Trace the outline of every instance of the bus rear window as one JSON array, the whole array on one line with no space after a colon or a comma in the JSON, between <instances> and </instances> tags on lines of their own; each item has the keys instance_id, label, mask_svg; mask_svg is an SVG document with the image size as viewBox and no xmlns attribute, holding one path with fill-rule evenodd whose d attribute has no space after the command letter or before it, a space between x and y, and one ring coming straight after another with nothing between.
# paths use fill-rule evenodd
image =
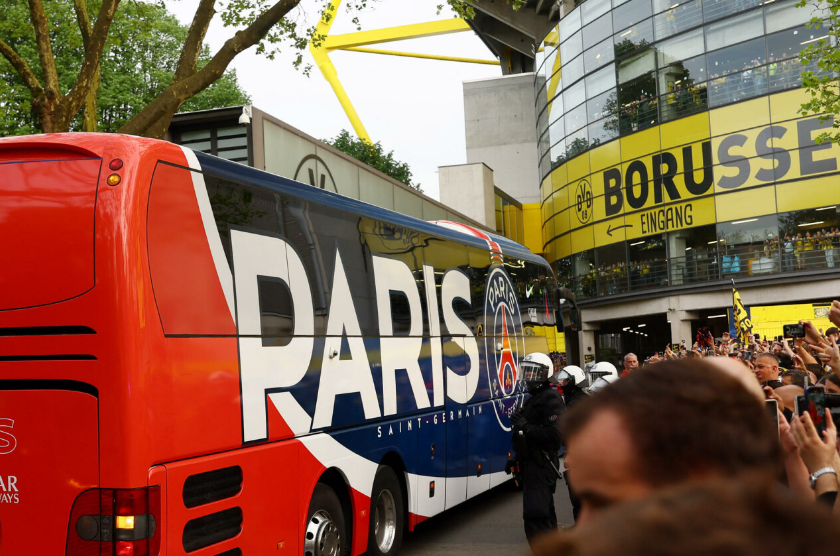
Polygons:
<instances>
[{"instance_id":1,"label":"bus rear window","mask_svg":"<svg viewBox=\"0 0 840 556\"><path fill-rule=\"evenodd\" d=\"M5 270L0 275L0 310L18 309L60 302L82 294L94 286L94 227L97 186L101 159L76 159L0 163L0 263Z\"/></svg>"}]
</instances>

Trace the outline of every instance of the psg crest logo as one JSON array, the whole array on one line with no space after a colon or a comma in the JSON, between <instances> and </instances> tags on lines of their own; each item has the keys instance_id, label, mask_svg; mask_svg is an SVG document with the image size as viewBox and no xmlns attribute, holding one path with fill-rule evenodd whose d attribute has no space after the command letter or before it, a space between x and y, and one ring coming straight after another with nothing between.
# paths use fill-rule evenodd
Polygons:
<instances>
[{"instance_id":1,"label":"psg crest logo","mask_svg":"<svg viewBox=\"0 0 840 556\"><path fill-rule=\"evenodd\" d=\"M485 303L485 321L484 328L488 378L492 395L496 399L494 406L500 425L506 429L510 429L509 416L516 409L517 397L511 395L518 393L518 386L522 378L519 373L519 362L524 355L524 346L523 329L517 292L503 266L495 266L489 273L486 286Z\"/></svg>"}]
</instances>

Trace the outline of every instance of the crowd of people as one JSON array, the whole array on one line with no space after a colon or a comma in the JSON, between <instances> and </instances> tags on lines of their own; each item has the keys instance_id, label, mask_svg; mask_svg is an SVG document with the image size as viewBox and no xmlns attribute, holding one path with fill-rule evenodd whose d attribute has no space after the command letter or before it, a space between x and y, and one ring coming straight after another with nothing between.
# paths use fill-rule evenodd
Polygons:
<instances>
[{"instance_id":1,"label":"crowd of people","mask_svg":"<svg viewBox=\"0 0 840 556\"><path fill-rule=\"evenodd\" d=\"M692 556L772 554L793 556L837 554L840 541L840 441L831 410L835 403L830 394L840 394L840 302L834 300L828 316L835 326L823 331L806 321L800 321L805 336L789 341L782 337L767 341L752 337L741 343L725 334L717 341L701 329L693 346L666 349L640 364L634 353L624 356L622 377L613 377L609 385L576 401L559 419L559 431L566 450L565 465L570 494L579 506L574 529L551 532L531 542L535 556L636 554L640 555L675 554ZM818 411L811 394L825 396L825 412ZM565 367L559 375L568 377L579 368Z\"/></svg>"}]
</instances>

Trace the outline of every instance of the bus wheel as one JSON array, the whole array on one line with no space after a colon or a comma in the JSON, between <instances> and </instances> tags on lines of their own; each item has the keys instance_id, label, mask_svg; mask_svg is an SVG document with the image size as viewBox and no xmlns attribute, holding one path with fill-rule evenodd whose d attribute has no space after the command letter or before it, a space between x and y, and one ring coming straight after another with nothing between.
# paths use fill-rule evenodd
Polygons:
<instances>
[{"instance_id":1,"label":"bus wheel","mask_svg":"<svg viewBox=\"0 0 840 556\"><path fill-rule=\"evenodd\" d=\"M310 504L304 539L304 556L342 556L349 548L346 544L346 529L342 507L337 495L330 487L322 483L317 483Z\"/></svg>"},{"instance_id":2,"label":"bus wheel","mask_svg":"<svg viewBox=\"0 0 840 556\"><path fill-rule=\"evenodd\" d=\"M394 556L398 551L401 544L405 521L403 498L403 493L397 476L391 468L386 466L381 466L376 474L371 495L370 523L368 549L368 556Z\"/></svg>"}]
</instances>

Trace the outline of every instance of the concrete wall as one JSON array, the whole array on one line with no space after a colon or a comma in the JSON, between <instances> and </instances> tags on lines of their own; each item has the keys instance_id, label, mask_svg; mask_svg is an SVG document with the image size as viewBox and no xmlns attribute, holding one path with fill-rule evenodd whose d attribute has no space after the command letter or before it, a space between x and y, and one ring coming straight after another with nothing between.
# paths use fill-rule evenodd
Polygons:
<instances>
[{"instance_id":1,"label":"concrete wall","mask_svg":"<svg viewBox=\"0 0 840 556\"><path fill-rule=\"evenodd\" d=\"M532 73L464 82L464 94L467 158L468 164L485 163L494 169L495 185L522 203L539 202L538 154Z\"/></svg>"},{"instance_id":2,"label":"concrete wall","mask_svg":"<svg viewBox=\"0 0 840 556\"><path fill-rule=\"evenodd\" d=\"M453 166L439 167L439 177L441 201L444 205L454 207L466 216L495 231L494 172L486 164L478 163Z\"/></svg>"}]
</instances>

